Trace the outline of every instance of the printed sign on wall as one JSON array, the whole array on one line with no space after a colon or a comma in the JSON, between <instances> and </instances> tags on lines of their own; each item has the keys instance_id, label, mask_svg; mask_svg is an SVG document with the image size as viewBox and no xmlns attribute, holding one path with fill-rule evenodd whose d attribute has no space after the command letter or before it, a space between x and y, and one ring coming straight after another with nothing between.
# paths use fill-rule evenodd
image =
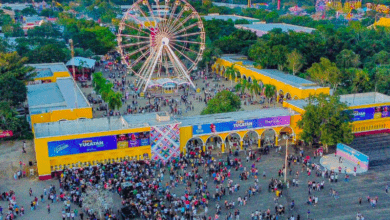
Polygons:
<instances>
[{"instance_id":1,"label":"printed sign on wall","mask_svg":"<svg viewBox=\"0 0 390 220\"><path fill-rule=\"evenodd\" d=\"M78 139L69 140L61 141L48 142L48 147L49 157L61 156L68 155L93 152L111 150L117 149L117 145L116 136L101 136L103 137L98 137Z\"/></svg>"},{"instance_id":2,"label":"printed sign on wall","mask_svg":"<svg viewBox=\"0 0 390 220\"><path fill-rule=\"evenodd\" d=\"M245 120L235 121L223 122L210 124L196 125L193 126L193 135L200 135L213 133L226 132L238 130L242 130L254 128L270 127L275 126L281 126L290 124L290 116L278 116L280 117L275 117L256 119Z\"/></svg>"}]
</instances>

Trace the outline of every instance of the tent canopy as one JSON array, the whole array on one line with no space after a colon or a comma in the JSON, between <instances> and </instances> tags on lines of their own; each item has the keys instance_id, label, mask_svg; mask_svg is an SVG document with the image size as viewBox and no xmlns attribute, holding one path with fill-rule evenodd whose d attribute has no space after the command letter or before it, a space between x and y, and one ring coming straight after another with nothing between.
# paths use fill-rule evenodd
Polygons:
<instances>
[{"instance_id":1,"label":"tent canopy","mask_svg":"<svg viewBox=\"0 0 390 220\"><path fill-rule=\"evenodd\" d=\"M66 66L81 66L87 68L93 69L95 66L95 64L96 60L82 57L74 57L66 63Z\"/></svg>"}]
</instances>

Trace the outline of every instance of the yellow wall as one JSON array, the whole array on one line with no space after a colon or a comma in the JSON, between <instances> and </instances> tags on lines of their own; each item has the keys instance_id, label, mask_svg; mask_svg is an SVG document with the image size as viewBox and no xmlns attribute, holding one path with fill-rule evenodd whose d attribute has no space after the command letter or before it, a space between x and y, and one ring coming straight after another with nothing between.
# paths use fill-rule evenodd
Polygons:
<instances>
[{"instance_id":1,"label":"yellow wall","mask_svg":"<svg viewBox=\"0 0 390 220\"><path fill-rule=\"evenodd\" d=\"M252 129L248 130L234 131L227 132L215 134L209 134L197 136L192 136L192 128L191 126L187 127L184 127L180 129L180 151L184 153L186 153L186 146L187 142L193 138L199 138L203 141L204 145L206 144L209 138L220 137L222 140L222 152L226 152L224 148L226 139L229 135L233 134L237 134L241 137L240 138L241 143L246 134L252 131L256 132L258 135L260 141L261 137L261 134L262 136L263 132L270 129L275 131L276 137L278 137L281 130L286 127L291 127L293 131L298 130L298 128L292 126L294 124L299 120L300 116L301 115L295 115L297 116L292 116L291 121L291 126L288 125L284 126L280 126L267 128Z\"/></svg>"},{"instance_id":2,"label":"yellow wall","mask_svg":"<svg viewBox=\"0 0 390 220\"><path fill-rule=\"evenodd\" d=\"M278 94L281 89L285 95L289 93L294 100L294 98L303 99L309 97L310 94L314 95L322 93L329 94L331 88L327 87L323 87L315 89L314 88L308 89L301 89L288 84L286 84L270 77L263 75L249 69L242 65L242 61L234 62L236 68L240 73L242 78L245 74L246 78L250 77L259 81L260 81L264 84L271 84L276 87ZM222 74L222 71L219 70L222 66L226 68L234 64L233 63L223 59L218 58L215 63L213 69L215 69L217 73ZM217 66L221 67L218 70Z\"/></svg>"},{"instance_id":3,"label":"yellow wall","mask_svg":"<svg viewBox=\"0 0 390 220\"><path fill-rule=\"evenodd\" d=\"M86 107L88 108L69 109L57 110L47 113L32 115L31 114L31 119L32 129L34 125L36 123L41 123L54 122L62 120L75 120L81 118L92 118L93 116L91 107Z\"/></svg>"},{"instance_id":4,"label":"yellow wall","mask_svg":"<svg viewBox=\"0 0 390 220\"><path fill-rule=\"evenodd\" d=\"M180 127L180 152L185 152L185 148L186 144L192 137L193 129L192 131L192 126L189 126L185 127Z\"/></svg>"},{"instance_id":5,"label":"yellow wall","mask_svg":"<svg viewBox=\"0 0 390 220\"><path fill-rule=\"evenodd\" d=\"M55 72L54 71L53 76L47 77L35 78L34 81L35 81L42 80L40 81L50 80L52 82L56 82L57 80L57 78L64 77L69 77L71 76L69 72L68 71L65 71L61 72Z\"/></svg>"},{"instance_id":6,"label":"yellow wall","mask_svg":"<svg viewBox=\"0 0 390 220\"><path fill-rule=\"evenodd\" d=\"M289 101L284 101L283 103L283 107L291 109L301 114L302 114L306 111L305 110L298 107L289 103L287 102Z\"/></svg>"},{"instance_id":7,"label":"yellow wall","mask_svg":"<svg viewBox=\"0 0 390 220\"><path fill-rule=\"evenodd\" d=\"M51 166L68 165L79 162L83 163L85 162L89 162L93 165L95 161L101 161L107 159L113 159L129 157L136 157L139 159L143 154L147 153L151 159L151 150L150 146L121 149L78 154L54 157L48 157L48 142L66 140L105 136L122 134L138 132L150 131L150 127L145 127L143 128L139 128L129 129L117 131L111 131L95 133L84 134L64 136L51 137L45 138L35 138L34 140L37 163L39 176L50 175L52 171Z\"/></svg>"},{"instance_id":8,"label":"yellow wall","mask_svg":"<svg viewBox=\"0 0 390 220\"><path fill-rule=\"evenodd\" d=\"M376 119L367 120L352 122L353 129L353 133L357 133L361 132L377 130L390 129L390 119L388 118L380 118ZM299 138L299 133L302 131L297 127L296 123L301 119L301 115L296 115L291 117L291 127L295 130L293 131L297 134L297 138ZM374 107L381 106L389 106L390 104L390 103L378 103L374 104L370 104L366 105L354 106L349 107L350 110L358 109ZM302 114L306 111L305 110L293 105L292 104L287 102L283 102L283 107L292 109L293 110L301 114Z\"/></svg>"}]
</instances>

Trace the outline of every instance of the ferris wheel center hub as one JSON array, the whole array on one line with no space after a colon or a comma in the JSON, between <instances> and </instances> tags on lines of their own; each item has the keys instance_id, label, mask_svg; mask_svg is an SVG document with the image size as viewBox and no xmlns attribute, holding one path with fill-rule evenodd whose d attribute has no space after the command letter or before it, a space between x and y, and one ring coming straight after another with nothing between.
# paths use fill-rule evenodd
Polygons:
<instances>
[{"instance_id":1,"label":"ferris wheel center hub","mask_svg":"<svg viewBox=\"0 0 390 220\"><path fill-rule=\"evenodd\" d=\"M165 37L163 38L162 39L162 44L164 45L168 45L169 43L169 38Z\"/></svg>"}]
</instances>

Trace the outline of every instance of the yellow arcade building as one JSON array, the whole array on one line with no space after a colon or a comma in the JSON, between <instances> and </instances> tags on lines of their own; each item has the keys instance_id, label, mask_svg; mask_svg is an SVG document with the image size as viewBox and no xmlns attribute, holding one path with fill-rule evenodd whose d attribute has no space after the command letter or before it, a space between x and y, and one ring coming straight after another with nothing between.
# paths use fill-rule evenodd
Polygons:
<instances>
[{"instance_id":1,"label":"yellow arcade building","mask_svg":"<svg viewBox=\"0 0 390 220\"><path fill-rule=\"evenodd\" d=\"M234 67L238 70L239 74L238 76L237 72L235 79L240 78L252 82L255 78L261 86L265 84L271 84L275 86L277 90L278 102L280 97L284 100L297 99L304 99L312 95L323 93L328 95L330 92L330 87L320 87L314 82L289 74L283 72L275 69L262 69L257 66L254 66L254 62L247 59L247 57L240 55L224 55L218 58L212 68L215 72L223 76L224 76L226 68L232 66L234 63Z\"/></svg>"},{"instance_id":2,"label":"yellow arcade building","mask_svg":"<svg viewBox=\"0 0 390 220\"><path fill-rule=\"evenodd\" d=\"M379 133L389 132L390 126L390 96L385 95L380 93L371 92L369 93L360 93L356 94L340 95L340 101L345 102L350 110L352 110L353 118L352 120L353 132L356 136ZM304 108L307 104L306 100L290 100L283 103L283 107L285 107L302 114L305 112Z\"/></svg>"},{"instance_id":3,"label":"yellow arcade building","mask_svg":"<svg viewBox=\"0 0 390 220\"><path fill-rule=\"evenodd\" d=\"M300 118L299 113L286 108L275 108L250 111L244 111L201 116L171 118L167 113L153 113L89 119L83 119L68 121L61 121L45 123L38 123L34 125L34 141L39 178L42 180L49 179L60 172L65 167L81 167L128 159L141 160L147 158L154 160L167 160L173 157L177 157L182 153L186 153L188 147L198 147L198 150L218 152L227 152L232 149L257 148L270 144L276 144L286 136L290 142L294 142L297 129L294 125Z\"/></svg>"}]
</instances>

